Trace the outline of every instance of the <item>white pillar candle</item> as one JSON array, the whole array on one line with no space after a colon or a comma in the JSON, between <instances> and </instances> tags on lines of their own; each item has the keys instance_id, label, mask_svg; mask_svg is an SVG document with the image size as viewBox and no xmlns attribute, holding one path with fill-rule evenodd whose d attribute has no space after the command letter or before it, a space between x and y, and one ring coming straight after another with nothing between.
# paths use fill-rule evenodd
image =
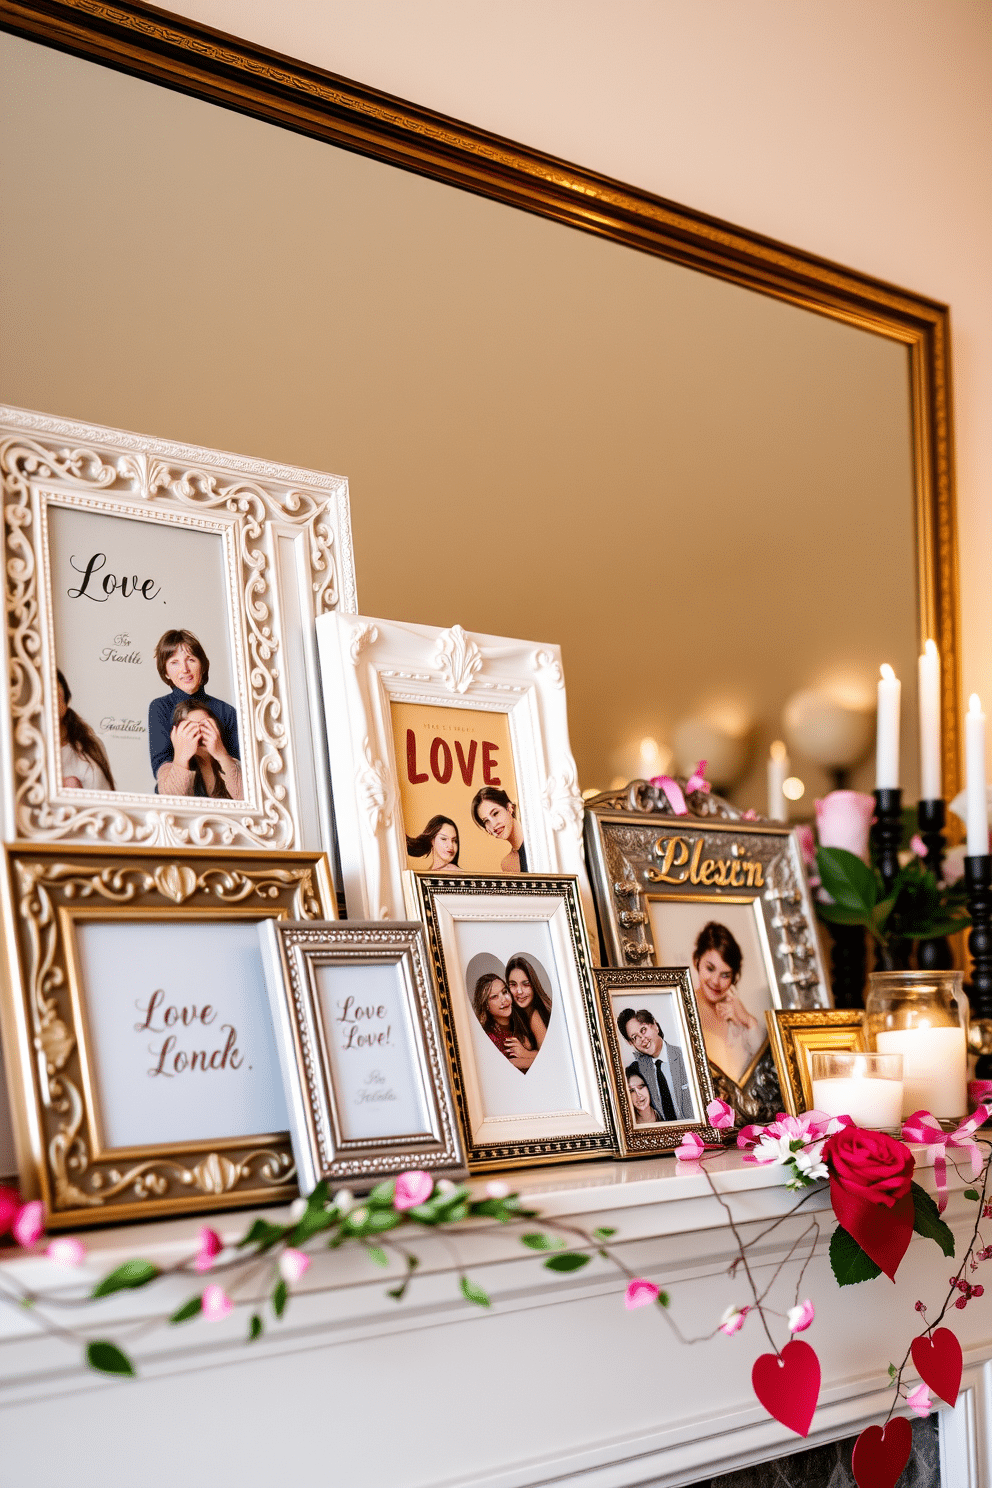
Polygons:
<instances>
[{"instance_id":1,"label":"white pillar candle","mask_svg":"<svg viewBox=\"0 0 992 1488\"><path fill-rule=\"evenodd\" d=\"M895 789L899 787L899 759L901 684L888 663L881 665L877 693L876 778L876 789Z\"/></svg>"},{"instance_id":2,"label":"white pillar candle","mask_svg":"<svg viewBox=\"0 0 992 1488\"><path fill-rule=\"evenodd\" d=\"M903 1081L867 1076L818 1079L812 1082L813 1109L832 1116L849 1115L857 1126L875 1129L897 1128L901 1125L903 1108Z\"/></svg>"},{"instance_id":3,"label":"white pillar candle","mask_svg":"<svg viewBox=\"0 0 992 1488\"><path fill-rule=\"evenodd\" d=\"M784 822L788 820L788 807L783 787L788 774L789 762L785 744L777 739L770 745L770 755L767 766L768 819Z\"/></svg>"},{"instance_id":4,"label":"white pillar candle","mask_svg":"<svg viewBox=\"0 0 992 1488\"><path fill-rule=\"evenodd\" d=\"M919 658L918 668L920 728L920 756L921 800L936 800L942 798L940 683L940 659L935 643L928 638L923 654Z\"/></svg>"},{"instance_id":5,"label":"white pillar candle","mask_svg":"<svg viewBox=\"0 0 992 1488\"><path fill-rule=\"evenodd\" d=\"M902 1113L904 1118L919 1110L926 1110L938 1118L963 1118L967 1113L966 1074L966 1046L964 1029L958 1025L933 1028L921 1027L910 1029L880 1031L875 1038L879 1053L901 1053L903 1057L903 1098Z\"/></svg>"},{"instance_id":6,"label":"white pillar candle","mask_svg":"<svg viewBox=\"0 0 992 1488\"><path fill-rule=\"evenodd\" d=\"M989 850L988 818L985 759L985 718L978 696L972 693L966 718L966 798L967 852L969 856L986 855Z\"/></svg>"}]
</instances>

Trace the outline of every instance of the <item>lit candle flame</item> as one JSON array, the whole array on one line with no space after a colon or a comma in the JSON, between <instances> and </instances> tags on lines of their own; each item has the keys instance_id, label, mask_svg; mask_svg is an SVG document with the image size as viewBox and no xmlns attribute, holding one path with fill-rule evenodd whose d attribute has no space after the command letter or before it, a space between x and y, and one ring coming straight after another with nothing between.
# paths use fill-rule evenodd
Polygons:
<instances>
[{"instance_id":1,"label":"lit candle flame","mask_svg":"<svg viewBox=\"0 0 992 1488\"><path fill-rule=\"evenodd\" d=\"M780 740L774 740L770 746L770 752L771 758L777 761L784 761L787 757L787 751L785 743Z\"/></svg>"},{"instance_id":2,"label":"lit candle flame","mask_svg":"<svg viewBox=\"0 0 992 1488\"><path fill-rule=\"evenodd\" d=\"M883 679L890 681L895 680L895 674L893 668L887 663L883 663L880 668L880 672Z\"/></svg>"},{"instance_id":3,"label":"lit candle flame","mask_svg":"<svg viewBox=\"0 0 992 1488\"><path fill-rule=\"evenodd\" d=\"M936 657L938 654L938 650L935 642L931 639L927 639L925 646L925 654Z\"/></svg>"},{"instance_id":4,"label":"lit candle flame","mask_svg":"<svg viewBox=\"0 0 992 1488\"><path fill-rule=\"evenodd\" d=\"M974 693L970 695L969 704L969 711L972 715L981 713L981 702L979 696Z\"/></svg>"}]
</instances>

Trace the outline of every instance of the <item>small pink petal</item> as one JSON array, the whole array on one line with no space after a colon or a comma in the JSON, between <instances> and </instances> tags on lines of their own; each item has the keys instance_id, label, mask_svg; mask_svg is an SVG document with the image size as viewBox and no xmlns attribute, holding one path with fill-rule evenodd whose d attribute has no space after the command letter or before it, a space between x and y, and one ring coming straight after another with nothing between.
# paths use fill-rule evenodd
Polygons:
<instances>
[{"instance_id":1,"label":"small pink petal","mask_svg":"<svg viewBox=\"0 0 992 1488\"><path fill-rule=\"evenodd\" d=\"M749 1305L739 1309L731 1305L724 1314L718 1329L727 1336L731 1336L743 1327L747 1314L751 1309Z\"/></svg>"},{"instance_id":2,"label":"small pink petal","mask_svg":"<svg viewBox=\"0 0 992 1488\"><path fill-rule=\"evenodd\" d=\"M10 1229L22 1206L19 1193L11 1187L4 1185L0 1185L0 1234L4 1234Z\"/></svg>"},{"instance_id":3,"label":"small pink petal","mask_svg":"<svg viewBox=\"0 0 992 1488\"><path fill-rule=\"evenodd\" d=\"M815 1309L811 1299L807 1299L800 1304L790 1309L787 1315L787 1325L790 1332L794 1333L803 1331L811 1325L815 1317Z\"/></svg>"},{"instance_id":4,"label":"small pink petal","mask_svg":"<svg viewBox=\"0 0 992 1488\"><path fill-rule=\"evenodd\" d=\"M920 1417L925 1417L929 1415L932 1409L932 1402L928 1388L925 1383L921 1383L916 1389L908 1394L907 1403L911 1410Z\"/></svg>"},{"instance_id":5,"label":"small pink petal","mask_svg":"<svg viewBox=\"0 0 992 1488\"><path fill-rule=\"evenodd\" d=\"M659 1288L645 1279L638 1278L630 1281L626 1290L625 1299L625 1306L628 1311L651 1304L659 1297Z\"/></svg>"},{"instance_id":6,"label":"small pink petal","mask_svg":"<svg viewBox=\"0 0 992 1488\"><path fill-rule=\"evenodd\" d=\"M219 1284L213 1284L205 1288L202 1297L202 1315L208 1321L218 1321L224 1318L232 1311L233 1303Z\"/></svg>"},{"instance_id":7,"label":"small pink petal","mask_svg":"<svg viewBox=\"0 0 992 1488\"><path fill-rule=\"evenodd\" d=\"M73 1237L61 1237L51 1241L46 1251L48 1258L57 1264L69 1267L75 1267L81 1265L85 1259L86 1253L85 1249L81 1242Z\"/></svg>"},{"instance_id":8,"label":"small pink petal","mask_svg":"<svg viewBox=\"0 0 992 1488\"><path fill-rule=\"evenodd\" d=\"M510 1193L510 1185L506 1182L502 1180L494 1180L487 1183L485 1187L486 1197L498 1200L506 1199Z\"/></svg>"},{"instance_id":9,"label":"small pink petal","mask_svg":"<svg viewBox=\"0 0 992 1488\"><path fill-rule=\"evenodd\" d=\"M433 1192L434 1184L430 1174L420 1169L402 1173L396 1178L394 1198L394 1208L401 1212L428 1202Z\"/></svg>"},{"instance_id":10,"label":"small pink petal","mask_svg":"<svg viewBox=\"0 0 992 1488\"><path fill-rule=\"evenodd\" d=\"M212 1268L213 1261L223 1248L223 1243L220 1236L209 1227L203 1226L200 1232L200 1249L194 1264L195 1271L202 1273Z\"/></svg>"},{"instance_id":11,"label":"small pink petal","mask_svg":"<svg viewBox=\"0 0 992 1488\"><path fill-rule=\"evenodd\" d=\"M12 1227L12 1232L19 1245L29 1250L38 1240L44 1231L44 1204L40 1201L31 1201L23 1206L18 1213Z\"/></svg>"},{"instance_id":12,"label":"small pink petal","mask_svg":"<svg viewBox=\"0 0 992 1488\"><path fill-rule=\"evenodd\" d=\"M747 821L754 821L758 820L758 813L753 808L749 808L743 812L741 819Z\"/></svg>"},{"instance_id":13,"label":"small pink petal","mask_svg":"<svg viewBox=\"0 0 992 1488\"><path fill-rule=\"evenodd\" d=\"M917 832L910 840L909 846L914 854L921 859L925 858L927 854L927 848L921 836Z\"/></svg>"},{"instance_id":14,"label":"small pink petal","mask_svg":"<svg viewBox=\"0 0 992 1488\"><path fill-rule=\"evenodd\" d=\"M298 1249L292 1248L286 1248L282 1253L279 1259L279 1270L284 1280L291 1284L296 1283L305 1274L311 1263L311 1257Z\"/></svg>"},{"instance_id":15,"label":"small pink petal","mask_svg":"<svg viewBox=\"0 0 992 1488\"><path fill-rule=\"evenodd\" d=\"M705 1150L705 1145L696 1133L687 1133L683 1136L680 1146L674 1150L674 1155L677 1160L685 1162L697 1162Z\"/></svg>"},{"instance_id":16,"label":"small pink petal","mask_svg":"<svg viewBox=\"0 0 992 1488\"><path fill-rule=\"evenodd\" d=\"M725 1101L717 1099L712 1101L706 1106L706 1113L710 1125L718 1129L732 1129L735 1124L735 1113L732 1106Z\"/></svg>"}]
</instances>

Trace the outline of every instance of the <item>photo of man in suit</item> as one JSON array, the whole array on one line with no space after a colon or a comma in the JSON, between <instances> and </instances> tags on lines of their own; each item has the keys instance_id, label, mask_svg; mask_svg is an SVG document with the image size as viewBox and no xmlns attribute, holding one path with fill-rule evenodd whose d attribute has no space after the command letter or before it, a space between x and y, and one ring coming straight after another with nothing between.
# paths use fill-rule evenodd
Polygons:
<instances>
[{"instance_id":1,"label":"photo of man in suit","mask_svg":"<svg viewBox=\"0 0 992 1488\"><path fill-rule=\"evenodd\" d=\"M692 1096L681 1051L672 1043L666 1043L661 1027L650 1011L624 1008L616 1019L621 1036L634 1049L638 1068L650 1093L651 1103L662 1121L691 1120L698 1119L692 1105Z\"/></svg>"}]
</instances>

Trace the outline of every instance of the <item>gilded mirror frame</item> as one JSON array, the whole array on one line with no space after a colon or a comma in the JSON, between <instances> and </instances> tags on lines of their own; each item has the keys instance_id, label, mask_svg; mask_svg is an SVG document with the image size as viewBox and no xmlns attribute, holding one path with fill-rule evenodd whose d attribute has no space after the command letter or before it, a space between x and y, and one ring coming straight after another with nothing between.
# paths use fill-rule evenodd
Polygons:
<instances>
[{"instance_id":1,"label":"gilded mirror frame","mask_svg":"<svg viewBox=\"0 0 992 1488\"><path fill-rule=\"evenodd\" d=\"M941 304L455 120L149 5L98 0L0 0L0 29L504 203L759 292L901 343L908 349L912 415L919 638L934 637L942 656L943 773L947 799L958 790L960 663L948 308Z\"/></svg>"}]
</instances>

